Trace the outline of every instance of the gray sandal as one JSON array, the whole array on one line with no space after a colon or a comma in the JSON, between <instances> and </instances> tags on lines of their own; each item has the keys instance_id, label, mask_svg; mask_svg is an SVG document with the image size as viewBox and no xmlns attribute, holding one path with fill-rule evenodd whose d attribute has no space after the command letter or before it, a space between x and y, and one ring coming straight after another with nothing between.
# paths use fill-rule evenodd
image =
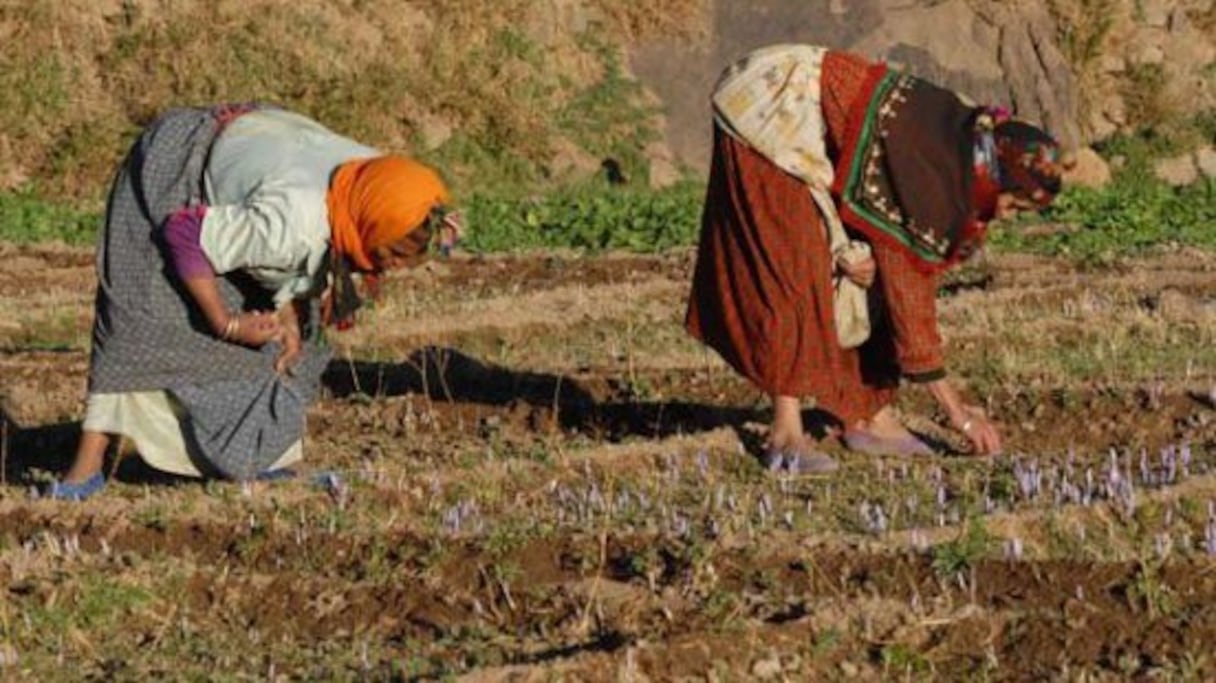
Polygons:
<instances>
[{"instance_id":1,"label":"gray sandal","mask_svg":"<svg viewBox=\"0 0 1216 683\"><path fill-rule=\"evenodd\" d=\"M840 468L836 460L825 454L815 451L803 453L793 449L784 450L767 450L761 458L761 464L769 471L808 475L833 473Z\"/></svg>"}]
</instances>

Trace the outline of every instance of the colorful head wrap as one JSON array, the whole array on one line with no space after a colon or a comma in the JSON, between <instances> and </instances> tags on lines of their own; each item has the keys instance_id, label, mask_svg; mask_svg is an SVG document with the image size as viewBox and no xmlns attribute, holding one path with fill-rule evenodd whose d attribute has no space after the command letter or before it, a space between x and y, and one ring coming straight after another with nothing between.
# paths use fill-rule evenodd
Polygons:
<instances>
[{"instance_id":1,"label":"colorful head wrap","mask_svg":"<svg viewBox=\"0 0 1216 683\"><path fill-rule=\"evenodd\" d=\"M997 178L1002 192L1009 192L1021 199L1028 200L1043 208L1049 205L1061 190L1059 143L1045 131L1026 122L1010 118L996 123L992 129L997 161Z\"/></svg>"},{"instance_id":2,"label":"colorful head wrap","mask_svg":"<svg viewBox=\"0 0 1216 683\"><path fill-rule=\"evenodd\" d=\"M372 271L374 267L371 255L376 249L396 243L408 234L425 225L433 209L450 201L448 190L439 175L431 168L411 159L394 154L374 158L347 162L335 171L327 197L333 247L336 253L347 258L356 270Z\"/></svg>"}]
</instances>

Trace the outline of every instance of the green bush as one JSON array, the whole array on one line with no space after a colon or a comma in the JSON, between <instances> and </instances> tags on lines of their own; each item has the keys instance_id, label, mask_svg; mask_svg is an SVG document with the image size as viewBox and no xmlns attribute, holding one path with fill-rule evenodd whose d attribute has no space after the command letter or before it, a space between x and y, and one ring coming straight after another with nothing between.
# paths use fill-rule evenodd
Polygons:
<instances>
[{"instance_id":1,"label":"green bush","mask_svg":"<svg viewBox=\"0 0 1216 683\"><path fill-rule=\"evenodd\" d=\"M1027 221L995 227L989 243L998 251L1023 251L1069 257L1088 262L1105 262L1117 257L1141 254L1155 250L1186 246L1216 249L1216 181L1209 178L1186 187L1175 188L1137 173L1127 175L1104 189L1068 188L1042 216L1046 220L1060 225L1060 229L1046 235L1028 236L1024 231Z\"/></svg>"},{"instance_id":2,"label":"green bush","mask_svg":"<svg viewBox=\"0 0 1216 683\"><path fill-rule=\"evenodd\" d=\"M567 190L545 196L521 199L474 196L466 203L470 230L463 247L479 252L510 251L539 248L573 248L593 251L615 249L643 252L654 252L695 243L698 232L703 189L697 183L685 183L662 191L596 186Z\"/></svg>"},{"instance_id":3,"label":"green bush","mask_svg":"<svg viewBox=\"0 0 1216 683\"><path fill-rule=\"evenodd\" d=\"M1119 141L1113 148L1128 160L1114 182L1104 189L1068 188L1043 216L993 227L989 243L995 251L1018 251L1063 256L1086 262L1103 263L1115 258L1183 246L1216 249L1216 181L1210 178L1184 188L1172 188L1152 177L1150 159L1167 143L1145 138ZM704 186L694 180L660 191L607 184L600 181L538 195L506 195L474 194L464 203L470 228L463 247L476 253L561 248L654 252L695 244L698 237ZM95 213L42 200L29 188L16 193L0 193L0 241L27 242L57 239L73 244L91 244L102 218ZM1027 233L1026 226L1046 220L1059 226L1055 231Z\"/></svg>"},{"instance_id":4,"label":"green bush","mask_svg":"<svg viewBox=\"0 0 1216 683\"><path fill-rule=\"evenodd\" d=\"M38 198L29 189L15 193L0 193L0 241L23 243L57 240L76 245L93 244L102 219L99 214L78 209L68 205L51 203Z\"/></svg>"}]
</instances>

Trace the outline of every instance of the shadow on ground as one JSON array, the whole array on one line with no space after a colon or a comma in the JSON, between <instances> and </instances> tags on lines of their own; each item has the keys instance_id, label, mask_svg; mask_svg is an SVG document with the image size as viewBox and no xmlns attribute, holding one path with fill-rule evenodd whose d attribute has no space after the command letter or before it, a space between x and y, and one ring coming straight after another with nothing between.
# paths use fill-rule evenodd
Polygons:
<instances>
[{"instance_id":1,"label":"shadow on ground","mask_svg":"<svg viewBox=\"0 0 1216 683\"><path fill-rule=\"evenodd\" d=\"M660 438L708 431L726 427L734 429L747 450L759 456L762 445L756 433L742 428L747 423L768 420L764 411L749 407L720 406L691 399L647 400L633 395L626 382L609 378L600 382L599 397L576 379L554 374L518 371L481 361L458 350L444 347L425 347L417 350L401 363L333 360L322 378L328 395L340 400L357 396L388 397L415 394L450 403L497 406L509 411L522 404L540 410L555 411L557 423L565 430L592 433L613 443L630 438ZM0 410L0 427L5 437L3 443L5 482L30 486L69 469L82 424L78 421L22 428ZM150 469L138 457L109 457L106 468L123 482L167 484L189 481ZM812 430L819 421L813 414L809 419Z\"/></svg>"},{"instance_id":2,"label":"shadow on ground","mask_svg":"<svg viewBox=\"0 0 1216 683\"><path fill-rule=\"evenodd\" d=\"M431 346L418 349L402 362L333 361L324 376L323 383L332 396L338 399L361 395L376 397L416 394L429 396L432 400L506 407L522 403L537 408L556 409L558 422L563 429L598 433L610 441L620 441L630 437L657 438L708 431L724 427L741 428L744 423L768 419L762 411L751 408L723 406L688 399L648 400L633 396L623 380L605 379L599 397L578 380L561 375L518 371L484 362L455 349Z\"/></svg>"}]
</instances>

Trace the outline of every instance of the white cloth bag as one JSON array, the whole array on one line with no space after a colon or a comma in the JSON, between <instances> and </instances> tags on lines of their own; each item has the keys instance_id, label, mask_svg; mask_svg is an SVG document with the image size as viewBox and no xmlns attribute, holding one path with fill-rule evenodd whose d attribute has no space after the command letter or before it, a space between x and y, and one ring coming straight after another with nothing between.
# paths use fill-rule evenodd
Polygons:
<instances>
[{"instance_id":1,"label":"white cloth bag","mask_svg":"<svg viewBox=\"0 0 1216 683\"><path fill-rule=\"evenodd\" d=\"M826 127L822 112L820 79L826 48L803 45L776 45L753 52L726 69L716 86L712 99L716 120L724 130L806 184L822 216L833 260L834 314L839 342L843 348L855 348L868 339L871 329L866 290L843 275L841 264L862 261L872 256L869 244L848 239L830 194L834 173L825 145Z\"/></svg>"}]
</instances>

